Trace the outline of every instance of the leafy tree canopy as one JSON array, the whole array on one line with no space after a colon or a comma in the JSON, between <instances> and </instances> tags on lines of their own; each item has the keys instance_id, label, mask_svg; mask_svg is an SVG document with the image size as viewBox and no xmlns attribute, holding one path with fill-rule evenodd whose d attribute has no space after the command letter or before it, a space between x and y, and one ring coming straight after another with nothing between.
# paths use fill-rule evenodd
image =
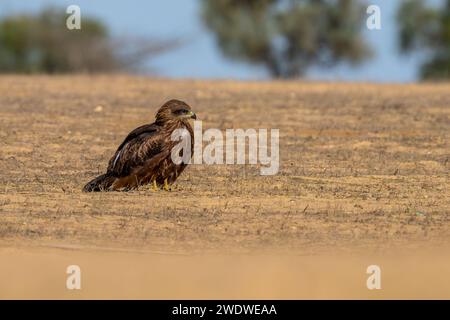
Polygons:
<instances>
[{"instance_id":1,"label":"leafy tree canopy","mask_svg":"<svg viewBox=\"0 0 450 320\"><path fill-rule=\"evenodd\" d=\"M421 68L421 75L423 79L450 79L450 0L446 1L442 8L427 6L423 0L405 0L400 7L398 13L398 21L400 26L399 39L400 48L404 53L419 50L424 51L428 53L428 59Z\"/></svg>"},{"instance_id":2,"label":"leafy tree canopy","mask_svg":"<svg viewBox=\"0 0 450 320\"><path fill-rule=\"evenodd\" d=\"M67 15L64 9L49 8L37 15L23 15L6 17L0 21L0 72L29 73L39 72L52 73L83 72L107 72L133 69L147 58L171 48L178 43L172 40L161 42L144 39L112 39L109 35L106 26L92 18L82 16L80 30L69 30L66 26Z\"/></svg>"},{"instance_id":3,"label":"leafy tree canopy","mask_svg":"<svg viewBox=\"0 0 450 320\"><path fill-rule=\"evenodd\" d=\"M225 55L231 58L266 67L272 76L286 78L302 76L311 65L330 66L340 61L348 61L356 64L369 56L370 52L361 34L365 13L364 6L352 0L297 0L202 0L202 16L206 25L215 35L219 46Z\"/></svg>"}]
</instances>

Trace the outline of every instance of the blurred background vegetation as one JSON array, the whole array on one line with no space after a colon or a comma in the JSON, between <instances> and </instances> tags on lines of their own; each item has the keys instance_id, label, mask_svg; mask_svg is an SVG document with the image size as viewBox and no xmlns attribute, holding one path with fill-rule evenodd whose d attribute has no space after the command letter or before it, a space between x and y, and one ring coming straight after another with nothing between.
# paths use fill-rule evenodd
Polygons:
<instances>
[{"instance_id":1,"label":"blurred background vegetation","mask_svg":"<svg viewBox=\"0 0 450 320\"><path fill-rule=\"evenodd\" d=\"M316 66L328 68L343 62L355 65L371 58L374 54L364 36L367 16L366 9L368 5L367 1L349 0L199 0L201 10L199 18L212 36L223 55L232 60L262 67L274 78L295 78L304 76L309 69ZM67 30L65 8L49 8L35 14L19 14L4 16L0 19L0 73L139 72L146 68L145 62L161 54L182 46L184 42L177 39L158 40L145 38L121 37L112 37L107 27L99 20L82 15L82 30ZM403 54L422 52L424 59L420 74L422 79L441 80L450 78L450 0L445 0L441 7L431 6L427 0L403 0L395 17L398 28L398 47Z\"/></svg>"},{"instance_id":2,"label":"blurred background vegetation","mask_svg":"<svg viewBox=\"0 0 450 320\"><path fill-rule=\"evenodd\" d=\"M301 1L253 0L203 0L203 18L207 26L215 35L220 49L229 57L250 63L264 65L273 77L290 78L302 76L309 66L316 64L320 65L331 66L342 60L346 60L356 64L370 55L370 51L361 34L362 27L365 26L365 7L361 4L354 0L320 1L315 0Z\"/></svg>"},{"instance_id":3,"label":"blurred background vegetation","mask_svg":"<svg viewBox=\"0 0 450 320\"><path fill-rule=\"evenodd\" d=\"M149 57L157 55L177 46L180 41L176 40L157 41L149 39L129 38L117 39L110 36L107 27L101 22L92 18L82 16L82 28L78 30L69 30L66 26L66 20L69 15L65 13L65 9L49 8L36 15L22 15L7 17L0 21L0 72L17 73L44 73L95 72L138 71L142 63Z\"/></svg>"},{"instance_id":4,"label":"blurred background vegetation","mask_svg":"<svg viewBox=\"0 0 450 320\"><path fill-rule=\"evenodd\" d=\"M450 0L446 0L442 8L437 8L427 5L425 1L421 0L408 0L403 2L399 9L397 19L400 26L399 41L399 46L404 53L419 50L427 52L429 57L420 70L422 79L450 79Z\"/></svg>"}]
</instances>

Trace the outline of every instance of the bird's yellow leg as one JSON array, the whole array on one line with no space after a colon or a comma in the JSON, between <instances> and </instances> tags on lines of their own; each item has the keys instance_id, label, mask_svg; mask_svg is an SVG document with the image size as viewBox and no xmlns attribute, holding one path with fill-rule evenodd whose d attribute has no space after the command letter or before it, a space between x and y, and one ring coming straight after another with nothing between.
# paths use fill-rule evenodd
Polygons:
<instances>
[{"instance_id":1,"label":"bird's yellow leg","mask_svg":"<svg viewBox=\"0 0 450 320\"><path fill-rule=\"evenodd\" d=\"M171 191L171 189L168 183L168 179L166 178L164 181L164 190L167 191Z\"/></svg>"},{"instance_id":2,"label":"bird's yellow leg","mask_svg":"<svg viewBox=\"0 0 450 320\"><path fill-rule=\"evenodd\" d=\"M154 191L158 191L158 188L156 183L156 179L153 180L152 189Z\"/></svg>"}]
</instances>

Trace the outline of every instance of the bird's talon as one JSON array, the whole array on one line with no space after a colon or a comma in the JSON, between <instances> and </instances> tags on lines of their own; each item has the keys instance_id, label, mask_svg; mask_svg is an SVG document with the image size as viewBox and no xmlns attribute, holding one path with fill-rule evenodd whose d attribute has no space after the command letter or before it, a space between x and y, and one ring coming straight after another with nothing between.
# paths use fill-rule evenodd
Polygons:
<instances>
[{"instance_id":1,"label":"bird's talon","mask_svg":"<svg viewBox=\"0 0 450 320\"><path fill-rule=\"evenodd\" d=\"M167 179L165 179L164 182L164 187L163 187L165 191L171 191L171 188L168 183Z\"/></svg>"},{"instance_id":2,"label":"bird's talon","mask_svg":"<svg viewBox=\"0 0 450 320\"><path fill-rule=\"evenodd\" d=\"M152 189L152 191L158 191L158 187L156 183L156 180L153 180Z\"/></svg>"}]
</instances>

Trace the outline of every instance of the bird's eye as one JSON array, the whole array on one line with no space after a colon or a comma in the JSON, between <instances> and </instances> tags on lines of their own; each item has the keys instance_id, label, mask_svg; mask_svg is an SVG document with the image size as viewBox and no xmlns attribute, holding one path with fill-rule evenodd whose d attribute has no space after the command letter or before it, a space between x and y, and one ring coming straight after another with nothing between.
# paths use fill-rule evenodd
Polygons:
<instances>
[{"instance_id":1,"label":"bird's eye","mask_svg":"<svg viewBox=\"0 0 450 320\"><path fill-rule=\"evenodd\" d=\"M185 109L178 109L180 110L176 110L175 113L177 115L187 114L189 111Z\"/></svg>"}]
</instances>

